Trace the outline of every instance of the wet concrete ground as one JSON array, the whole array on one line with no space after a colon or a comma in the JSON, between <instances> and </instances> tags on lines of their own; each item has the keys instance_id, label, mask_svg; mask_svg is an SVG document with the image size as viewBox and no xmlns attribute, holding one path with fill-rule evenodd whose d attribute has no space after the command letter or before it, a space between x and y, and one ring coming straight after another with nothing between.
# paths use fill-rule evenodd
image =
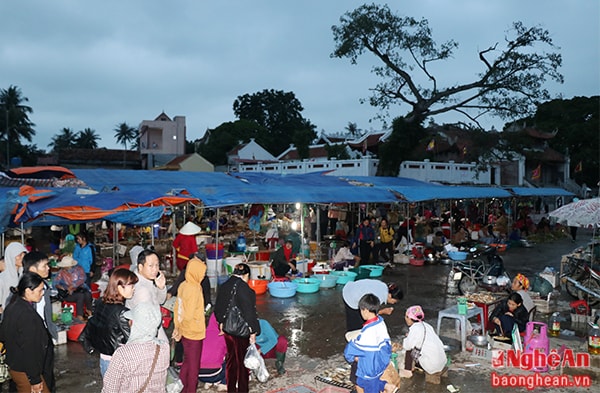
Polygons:
<instances>
[{"instance_id":1,"label":"wet concrete ground","mask_svg":"<svg viewBox=\"0 0 600 393\"><path fill-rule=\"evenodd\" d=\"M310 370L319 367L321 361L340 355L344 348L345 316L340 287L311 294L297 294L294 298L282 299L271 297L268 293L257 297L257 307L260 317L269 320L277 331L287 336L290 342L288 361L291 365L295 361L306 370L318 374L318 370ZM393 314L385 318L392 340L399 340L406 330L403 316L405 308L414 304L422 305L426 314L426 320L435 327L438 311L456 303L456 297L447 294L447 277L451 266L443 265L433 265L418 267L407 265L396 265L393 269L387 270L382 278L386 282L393 281L402 287L405 295ZM70 342L56 347L56 371L58 392L100 392L102 386L98 364L98 355L86 355L78 343ZM538 244L531 248L512 248L502 254L508 272L513 276L519 271L527 275L539 272L547 265L559 269L561 255L568 253L579 245L585 245L590 239L591 233L580 231L579 240L574 244L567 238L544 244ZM418 375L405 382L401 391L412 392L445 392L448 382L460 387L462 392L490 392L489 372L475 368L463 372L451 372L447 380L443 380L441 385L425 384L423 377ZM446 319L442 329L442 340L456 349L452 353L456 356L459 344L454 333L454 324ZM564 311L563 315L568 315L568 295L562 293L559 303L559 309ZM573 342L578 345L582 343L586 328L579 327ZM547 316L538 314L537 320L545 321ZM596 374L594 381L597 392L598 380ZM582 388L564 391L587 391ZM261 386L252 392L263 392Z\"/></svg>"}]
</instances>

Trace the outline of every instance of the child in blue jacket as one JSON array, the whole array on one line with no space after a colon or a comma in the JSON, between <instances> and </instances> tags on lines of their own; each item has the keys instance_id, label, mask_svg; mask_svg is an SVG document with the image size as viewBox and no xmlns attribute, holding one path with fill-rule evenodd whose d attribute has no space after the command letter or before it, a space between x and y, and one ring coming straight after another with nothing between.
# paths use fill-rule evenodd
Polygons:
<instances>
[{"instance_id":1,"label":"child in blue jacket","mask_svg":"<svg viewBox=\"0 0 600 393\"><path fill-rule=\"evenodd\" d=\"M365 393L379 393L383 391L392 393L397 390L395 386L380 379L391 360L391 355L392 349L387 327L382 317L378 316L378 312L380 304L378 297L373 294L366 294L359 301L359 307L361 315L365 322L358 336L348 342L344 352L345 359L351 363L357 361L356 379L356 383L359 387L363 388Z\"/></svg>"}]
</instances>

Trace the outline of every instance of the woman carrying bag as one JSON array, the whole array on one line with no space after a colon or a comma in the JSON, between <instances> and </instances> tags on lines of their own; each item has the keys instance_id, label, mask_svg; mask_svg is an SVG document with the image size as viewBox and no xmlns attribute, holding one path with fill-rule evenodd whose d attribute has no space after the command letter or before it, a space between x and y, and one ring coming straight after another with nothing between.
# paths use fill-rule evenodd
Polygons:
<instances>
[{"instance_id":1,"label":"woman carrying bag","mask_svg":"<svg viewBox=\"0 0 600 393\"><path fill-rule=\"evenodd\" d=\"M6 308L0 328L0 341L4 343L6 350L6 362L10 368L10 374L18 393L49 393L50 391L46 382L43 377L45 373L44 368L46 364L45 360L48 355L48 351L52 349L51 338L42 319L32 305L39 302L44 294L44 281L37 273L26 272L21 277L16 288L10 288L13 295L9 304Z\"/></svg>"},{"instance_id":2,"label":"woman carrying bag","mask_svg":"<svg viewBox=\"0 0 600 393\"><path fill-rule=\"evenodd\" d=\"M256 294L247 284L250 274L250 269L247 264L242 263L235 266L232 275L218 290L214 313L221 330L224 334L227 347L226 378L227 382L227 391L231 393L249 392L249 375L248 370L244 365L244 359L248 345L256 343L256 335L261 333L256 310Z\"/></svg>"}]
</instances>

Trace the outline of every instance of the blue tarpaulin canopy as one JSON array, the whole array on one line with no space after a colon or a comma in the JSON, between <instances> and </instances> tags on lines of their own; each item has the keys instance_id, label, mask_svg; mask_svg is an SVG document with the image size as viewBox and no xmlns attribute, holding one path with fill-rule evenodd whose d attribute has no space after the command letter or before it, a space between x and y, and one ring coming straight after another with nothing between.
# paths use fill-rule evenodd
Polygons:
<instances>
[{"instance_id":1,"label":"blue tarpaulin canopy","mask_svg":"<svg viewBox=\"0 0 600 393\"><path fill-rule=\"evenodd\" d=\"M55 214L56 209L81 206L88 206L112 215L119 206L127 205L126 211L144 204L151 206L151 201L169 197L178 198L190 197L202 201L205 206L212 207L232 206L249 203L348 203L377 202L381 203L404 202L418 202L435 200L491 198L504 198L524 196L574 196L561 188L551 188L451 186L436 184L402 177L341 177L325 172L296 175L287 175L260 173L239 173L235 174L206 172L123 170L89 169L72 170L75 175L89 187L100 192L80 193L74 188L54 188L51 197L30 202L24 208L25 213L20 220L28 225L51 225L69 218ZM19 201L9 197L11 189L5 189L4 198L1 202L5 207L3 222L7 223L6 216ZM149 220L140 216L143 209L132 212L127 219L125 213L118 217L122 222L135 224L136 216L140 226ZM147 215L158 214L159 209L150 209ZM82 216L81 221L87 220Z\"/></svg>"},{"instance_id":2,"label":"blue tarpaulin canopy","mask_svg":"<svg viewBox=\"0 0 600 393\"><path fill-rule=\"evenodd\" d=\"M311 203L360 202L394 202L399 201L416 202L432 200L490 198L506 198L516 196L552 196L557 195L574 196L561 188L537 188L515 187L510 188L467 186L448 186L399 177L362 177L358 176L342 177L321 172L298 175L285 175L262 173L250 173L228 174L224 173L117 170L93 169L95 170L73 170L76 176L94 189L110 188L117 187L122 190L144 190L150 187L160 192L167 192L173 189L185 189L192 195L203 201L205 205L214 207L235 205L247 203L285 203L300 202Z\"/></svg>"},{"instance_id":3,"label":"blue tarpaulin canopy","mask_svg":"<svg viewBox=\"0 0 600 393\"><path fill-rule=\"evenodd\" d=\"M504 188L511 192L516 196L526 197L539 196L570 196L574 197L574 194L565 190L561 188L541 188L519 187L506 187Z\"/></svg>"}]
</instances>

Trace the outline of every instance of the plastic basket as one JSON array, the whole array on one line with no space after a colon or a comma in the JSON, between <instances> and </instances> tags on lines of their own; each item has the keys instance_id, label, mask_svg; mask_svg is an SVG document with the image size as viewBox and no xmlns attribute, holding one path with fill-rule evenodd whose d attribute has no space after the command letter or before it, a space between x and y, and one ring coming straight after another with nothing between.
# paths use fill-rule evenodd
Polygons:
<instances>
[{"instance_id":1,"label":"plastic basket","mask_svg":"<svg viewBox=\"0 0 600 393\"><path fill-rule=\"evenodd\" d=\"M248 285L249 285L251 289L253 289L256 295L260 295L266 293L268 288L267 286L269 282L269 281L266 280L252 279L248 281Z\"/></svg>"},{"instance_id":2,"label":"plastic basket","mask_svg":"<svg viewBox=\"0 0 600 393\"><path fill-rule=\"evenodd\" d=\"M463 261L467 259L468 254L467 252L457 251L448 251L448 255L450 258L451 259L457 261Z\"/></svg>"}]
</instances>

